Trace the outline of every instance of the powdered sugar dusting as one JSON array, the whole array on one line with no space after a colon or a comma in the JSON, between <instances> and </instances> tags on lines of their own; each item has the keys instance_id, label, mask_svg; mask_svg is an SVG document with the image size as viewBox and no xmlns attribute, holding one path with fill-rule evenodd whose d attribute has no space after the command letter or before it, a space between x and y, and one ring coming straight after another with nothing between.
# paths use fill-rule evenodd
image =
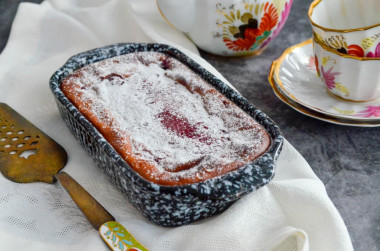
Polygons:
<instances>
[{"instance_id":1,"label":"powdered sugar dusting","mask_svg":"<svg viewBox=\"0 0 380 251\"><path fill-rule=\"evenodd\" d=\"M199 171L223 173L223 166L236 162L246 163L263 150L263 144L269 138L262 127L235 105L218 92L214 88L177 60L157 52L140 52L116 57L92 64L80 70L80 74L73 74L66 79L71 82L79 85L81 95L77 97L83 102L91 101L91 112L104 121L108 121L122 135L131 134L132 152L144 160L154 164L162 172L167 172L174 180L178 177L200 175Z\"/></svg>"}]
</instances>

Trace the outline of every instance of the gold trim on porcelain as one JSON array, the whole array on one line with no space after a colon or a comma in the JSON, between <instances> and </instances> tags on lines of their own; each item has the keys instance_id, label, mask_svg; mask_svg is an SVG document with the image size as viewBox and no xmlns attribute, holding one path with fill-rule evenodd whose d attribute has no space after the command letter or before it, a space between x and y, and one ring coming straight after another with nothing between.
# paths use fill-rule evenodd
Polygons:
<instances>
[{"instance_id":1,"label":"gold trim on porcelain","mask_svg":"<svg viewBox=\"0 0 380 251\"><path fill-rule=\"evenodd\" d=\"M201 49L204 53L211 55L215 57L218 57L223 58L228 57L232 59L241 59L255 57L260 55L266 50L267 46L264 47L259 49L252 52L244 51L242 51L238 53L227 55L229 54L225 55L213 54L213 53L205 51Z\"/></svg>"},{"instance_id":2,"label":"gold trim on porcelain","mask_svg":"<svg viewBox=\"0 0 380 251\"><path fill-rule=\"evenodd\" d=\"M159 8L158 0L155 0L156 4L157 7L161 15L164 19L172 28L177 29L166 17L163 13L160 7Z\"/></svg>"},{"instance_id":3,"label":"gold trim on porcelain","mask_svg":"<svg viewBox=\"0 0 380 251\"><path fill-rule=\"evenodd\" d=\"M326 88L327 93L331 96L335 98L341 99L341 100L350 102L359 103L364 103L374 101L378 99L379 98L375 98L370 100L353 100L344 98L339 96L332 92L328 89Z\"/></svg>"},{"instance_id":4,"label":"gold trim on porcelain","mask_svg":"<svg viewBox=\"0 0 380 251\"><path fill-rule=\"evenodd\" d=\"M308 39L298 44L292 46L286 49L280 57L272 63L269 76L275 81L275 85L279 87L278 88L280 92L284 92L286 94L280 94L288 97L285 98L290 102L295 103L299 106L305 107L305 109L311 110L309 111L317 113L319 110L321 113L321 115L335 117L333 114L329 115L324 111L319 108L314 106L309 106L313 108L309 108L302 104L303 103L293 95L286 91L282 82L280 78L280 67L284 59L291 53L296 49L312 43L312 39ZM350 120L350 117L345 119ZM332 96L336 97L338 96L334 95ZM380 124L380 118L379 120L379 126ZM271 81L269 78L268 76L268 80Z\"/></svg>"},{"instance_id":5,"label":"gold trim on porcelain","mask_svg":"<svg viewBox=\"0 0 380 251\"><path fill-rule=\"evenodd\" d=\"M324 114L319 114L319 113L301 105L289 99L277 89L276 83L279 84L275 81L274 72L277 67L280 63L276 60L272 63L268 77L268 81L270 84L273 91L278 98L283 102L295 110L307 116L318 119L323 121L332 123L340 125L354 126L376 127L380 126L380 121L371 123L365 123L358 121L347 119L342 119L334 118Z\"/></svg>"},{"instance_id":6,"label":"gold trim on porcelain","mask_svg":"<svg viewBox=\"0 0 380 251\"><path fill-rule=\"evenodd\" d=\"M329 47L322 42L318 39L317 38L316 34L313 32L313 38L314 42L321 46L324 50L328 51L341 57L350 58L355 60L366 61L376 60L380 60L380 57L359 57L351 55L341 53L334 49Z\"/></svg>"},{"instance_id":7,"label":"gold trim on porcelain","mask_svg":"<svg viewBox=\"0 0 380 251\"><path fill-rule=\"evenodd\" d=\"M280 79L280 73L279 75L280 69L279 65L280 66L285 58L286 58L286 56L293 52L295 49L300 48L304 46L312 43L312 39L309 39L300 43L287 48L279 58L273 62L271 67L270 74L271 74L273 70L273 74L278 80L276 83L282 88L280 89L284 89L284 86ZM285 91L289 97L290 96L293 99L298 102L300 102L296 97L289 93Z\"/></svg>"},{"instance_id":8,"label":"gold trim on porcelain","mask_svg":"<svg viewBox=\"0 0 380 251\"><path fill-rule=\"evenodd\" d=\"M336 32L349 33L347 32L362 31L367 30L375 27L380 26L380 23L374 24L374 25L357 28L347 29L339 29L327 28L317 24L313 21L311 17L313 13L314 8L323 0L314 0L311 4L309 8L308 13L309 19L312 25L317 27L325 31Z\"/></svg>"}]
</instances>

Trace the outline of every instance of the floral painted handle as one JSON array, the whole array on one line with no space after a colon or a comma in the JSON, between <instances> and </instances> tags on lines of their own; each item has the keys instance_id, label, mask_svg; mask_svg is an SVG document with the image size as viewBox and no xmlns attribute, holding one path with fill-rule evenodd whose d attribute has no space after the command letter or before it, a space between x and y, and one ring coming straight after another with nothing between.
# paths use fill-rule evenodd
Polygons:
<instances>
[{"instance_id":1,"label":"floral painted handle","mask_svg":"<svg viewBox=\"0 0 380 251\"><path fill-rule=\"evenodd\" d=\"M113 221L109 221L100 226L99 231L100 235L110 248L115 251L149 251L133 237L120 223Z\"/></svg>"}]
</instances>

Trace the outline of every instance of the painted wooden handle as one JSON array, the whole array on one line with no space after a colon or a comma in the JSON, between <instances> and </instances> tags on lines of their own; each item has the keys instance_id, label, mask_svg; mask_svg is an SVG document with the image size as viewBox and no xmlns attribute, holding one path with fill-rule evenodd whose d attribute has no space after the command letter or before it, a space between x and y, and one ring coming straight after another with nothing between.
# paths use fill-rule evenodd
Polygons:
<instances>
[{"instance_id":1,"label":"painted wooden handle","mask_svg":"<svg viewBox=\"0 0 380 251\"><path fill-rule=\"evenodd\" d=\"M111 222L107 222L100 226L99 231L100 235L110 248L115 251L149 251L133 237L120 223L113 221L109 221Z\"/></svg>"}]
</instances>

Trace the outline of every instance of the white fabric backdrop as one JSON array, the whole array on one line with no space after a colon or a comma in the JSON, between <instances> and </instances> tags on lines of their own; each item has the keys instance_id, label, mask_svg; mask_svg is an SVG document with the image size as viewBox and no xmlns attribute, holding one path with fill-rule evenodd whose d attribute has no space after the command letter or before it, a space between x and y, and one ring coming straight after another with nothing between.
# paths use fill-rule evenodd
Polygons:
<instances>
[{"instance_id":1,"label":"white fabric backdrop","mask_svg":"<svg viewBox=\"0 0 380 251\"><path fill-rule=\"evenodd\" d=\"M70 174L110 211L135 237L151 250L352 250L351 242L346 228L338 212L328 197L323 185L300 154L286 141L283 151L279 159L274 180L268 185L244 197L220 215L177 228L164 228L149 222L112 186L68 131L56 108L53 96L48 86L49 77L72 55L93 48L119 42L158 42L176 45L219 77L224 79L215 69L198 56L197 48L181 33L172 28L160 17L153 0L136 0L129 3L124 0L49 0L39 4L21 3L15 19L7 46L0 56L0 102L6 103L18 111L62 145L68 151L69 161L64 170ZM0 176L0 250L14 250L23 248L29 250L108 250L106 246L59 184L15 184Z\"/></svg>"}]
</instances>

